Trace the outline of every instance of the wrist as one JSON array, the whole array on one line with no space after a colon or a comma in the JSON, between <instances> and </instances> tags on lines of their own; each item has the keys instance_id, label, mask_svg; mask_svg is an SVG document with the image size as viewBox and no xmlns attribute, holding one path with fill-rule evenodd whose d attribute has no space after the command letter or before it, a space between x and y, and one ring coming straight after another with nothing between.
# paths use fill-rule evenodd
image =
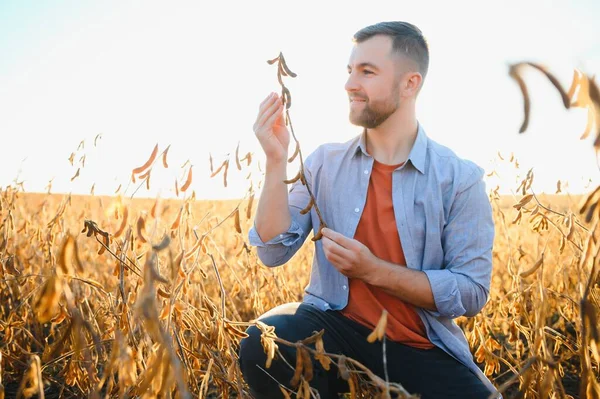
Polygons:
<instances>
[{"instance_id":1,"label":"wrist","mask_svg":"<svg viewBox=\"0 0 600 399\"><path fill-rule=\"evenodd\" d=\"M266 172L277 171L281 171L286 172L287 170L287 159L288 158L284 157L281 159L267 158L266 163L265 170Z\"/></svg>"},{"instance_id":2,"label":"wrist","mask_svg":"<svg viewBox=\"0 0 600 399\"><path fill-rule=\"evenodd\" d=\"M367 268L367 272L365 276L365 282L373 286L379 286L381 280L381 276L385 266L382 261L373 254L367 262L368 267Z\"/></svg>"}]
</instances>

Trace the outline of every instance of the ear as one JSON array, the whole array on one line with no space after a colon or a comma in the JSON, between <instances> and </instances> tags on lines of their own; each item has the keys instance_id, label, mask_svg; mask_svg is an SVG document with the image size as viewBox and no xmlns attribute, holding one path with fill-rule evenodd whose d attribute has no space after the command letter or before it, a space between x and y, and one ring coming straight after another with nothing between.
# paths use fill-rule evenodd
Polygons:
<instances>
[{"instance_id":1,"label":"ear","mask_svg":"<svg viewBox=\"0 0 600 399\"><path fill-rule=\"evenodd\" d=\"M406 73L402 80L401 91L402 96L407 97L415 97L418 93L420 89L423 80L422 76L419 72L413 71L415 72L411 71Z\"/></svg>"}]
</instances>

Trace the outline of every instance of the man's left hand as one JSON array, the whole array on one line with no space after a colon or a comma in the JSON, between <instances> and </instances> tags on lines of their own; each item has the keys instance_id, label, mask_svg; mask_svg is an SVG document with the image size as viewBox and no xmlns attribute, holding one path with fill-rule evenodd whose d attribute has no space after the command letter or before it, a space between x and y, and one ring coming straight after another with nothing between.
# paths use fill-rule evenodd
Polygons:
<instances>
[{"instance_id":1,"label":"man's left hand","mask_svg":"<svg viewBox=\"0 0 600 399\"><path fill-rule=\"evenodd\" d=\"M336 269L347 277L360 279L364 281L371 275L376 261L378 258L373 255L369 248L357 240L346 237L339 233L325 227L322 231L323 234L322 243L325 255L328 261L333 264Z\"/></svg>"}]
</instances>

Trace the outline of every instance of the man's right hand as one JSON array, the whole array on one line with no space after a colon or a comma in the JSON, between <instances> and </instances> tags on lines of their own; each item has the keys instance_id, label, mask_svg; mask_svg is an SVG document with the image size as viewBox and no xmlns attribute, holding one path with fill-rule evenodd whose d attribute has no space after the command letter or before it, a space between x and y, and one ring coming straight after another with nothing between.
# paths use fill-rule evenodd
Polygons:
<instances>
[{"instance_id":1,"label":"man's right hand","mask_svg":"<svg viewBox=\"0 0 600 399\"><path fill-rule=\"evenodd\" d=\"M260 104L258 115L255 123L253 129L265 153L268 162L281 162L287 159L289 143L290 143L290 134L285 124L283 117L283 105L281 100L276 93L272 93Z\"/></svg>"}]
</instances>

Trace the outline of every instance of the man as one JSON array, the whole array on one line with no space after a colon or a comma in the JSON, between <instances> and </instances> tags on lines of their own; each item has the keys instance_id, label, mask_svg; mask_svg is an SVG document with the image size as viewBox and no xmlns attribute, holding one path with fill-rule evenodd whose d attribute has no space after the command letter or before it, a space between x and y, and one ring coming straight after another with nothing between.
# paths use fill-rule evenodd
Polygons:
<instances>
[{"instance_id":1,"label":"man","mask_svg":"<svg viewBox=\"0 0 600 399\"><path fill-rule=\"evenodd\" d=\"M428 69L428 46L419 28L404 22L382 22L356 32L348 67L349 76L345 87L350 101L350 122L365 129L362 134L347 142L321 145L305 161L305 176L328 228L323 229L323 238L316 242L310 282L306 289L303 303L282 305L261 316L260 320L275 327L277 336L295 342L325 328L324 343L327 352L343 354L360 362L383 378L385 374L381 342L368 343L366 339L385 309L388 313L386 333L387 371L390 381L400 383L410 392L425 398L486 398L498 392L475 364L464 334L452 320L458 316L475 316L487 302L491 277L494 230L491 208L482 178L483 170L472 162L458 158L452 151L428 138L415 115L415 103ZM283 104L274 92L260 105L254 131L266 155L266 175L253 226L249 233L250 243L256 247L261 261L268 266L283 265L297 252L311 231L316 234L320 225L316 210L300 215L310 200L307 188L298 180L288 191L285 182L290 135L282 119ZM282 398L277 382L288 386L294 370L277 358L265 374L265 357L257 328L251 327L240 348L241 371L256 398ZM315 362L315 375L311 383L323 398L334 398L349 387L338 375L336 367L326 372ZM278 345L288 363L295 365L295 349Z\"/></svg>"}]
</instances>

